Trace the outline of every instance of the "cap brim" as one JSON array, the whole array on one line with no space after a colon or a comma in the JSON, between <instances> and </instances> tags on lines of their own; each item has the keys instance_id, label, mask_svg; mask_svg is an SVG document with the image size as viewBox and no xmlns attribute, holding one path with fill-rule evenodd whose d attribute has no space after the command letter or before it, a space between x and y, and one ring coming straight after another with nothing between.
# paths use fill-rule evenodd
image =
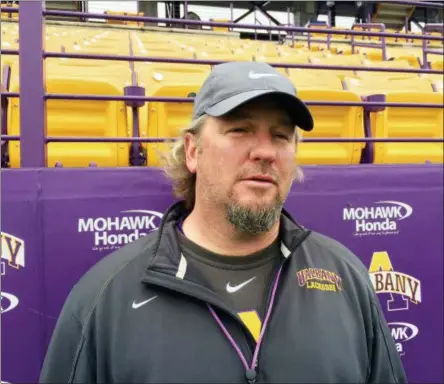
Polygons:
<instances>
[{"instance_id":1,"label":"cap brim","mask_svg":"<svg viewBox=\"0 0 444 384\"><path fill-rule=\"evenodd\" d=\"M223 116L238 107L254 99L264 95L273 95L278 97L282 100L282 105L287 111L291 117L295 125L306 131L311 131L314 125L313 118L307 107L299 98L287 93L270 90L254 90L235 95L220 102L206 109L206 113L212 116L217 117Z\"/></svg>"}]
</instances>

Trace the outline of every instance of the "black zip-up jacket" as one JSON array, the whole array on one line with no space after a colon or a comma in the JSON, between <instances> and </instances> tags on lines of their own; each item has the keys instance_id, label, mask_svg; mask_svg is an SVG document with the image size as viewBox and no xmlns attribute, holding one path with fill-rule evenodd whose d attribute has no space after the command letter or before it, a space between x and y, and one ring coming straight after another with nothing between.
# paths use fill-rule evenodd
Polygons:
<instances>
[{"instance_id":1,"label":"black zip-up jacket","mask_svg":"<svg viewBox=\"0 0 444 384\"><path fill-rule=\"evenodd\" d=\"M281 217L281 250L285 260L269 287L267 318L263 321L262 334L257 344L239 317L214 293L198 283L179 248L175 230L176 221L184 214L183 203L175 203L165 214L158 230L123 247L103 259L87 272L73 288L61 312L49 346L40 377L42 383L285 383L406 383L407 379L366 268L360 260L341 244L325 236L302 228L284 211Z\"/></svg>"}]
</instances>

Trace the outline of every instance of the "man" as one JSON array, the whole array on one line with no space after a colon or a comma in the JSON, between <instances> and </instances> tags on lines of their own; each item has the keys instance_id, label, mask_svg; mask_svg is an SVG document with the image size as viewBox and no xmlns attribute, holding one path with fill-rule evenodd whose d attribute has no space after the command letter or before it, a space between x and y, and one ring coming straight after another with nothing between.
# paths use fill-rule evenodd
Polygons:
<instances>
[{"instance_id":1,"label":"man","mask_svg":"<svg viewBox=\"0 0 444 384\"><path fill-rule=\"evenodd\" d=\"M303 176L295 164L298 139L297 127L309 132L313 127L312 116L286 77L267 64L244 62L218 65L212 71L195 99L192 124L183 133L166 159L166 172L172 180L175 194L182 199L166 212L159 230L125 246L93 267L72 290L59 318L41 373L40 382L167 383L252 383L256 382L305 383L406 383L406 376L365 267L350 251L332 239L304 228L295 222L283 206L293 182Z\"/></svg>"}]
</instances>

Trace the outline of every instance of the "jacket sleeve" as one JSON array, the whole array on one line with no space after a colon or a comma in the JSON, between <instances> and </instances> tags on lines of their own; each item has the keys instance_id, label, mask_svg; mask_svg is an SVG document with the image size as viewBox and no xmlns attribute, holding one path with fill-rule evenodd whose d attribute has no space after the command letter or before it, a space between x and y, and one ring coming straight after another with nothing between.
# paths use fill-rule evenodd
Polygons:
<instances>
[{"instance_id":1,"label":"jacket sleeve","mask_svg":"<svg viewBox=\"0 0 444 384\"><path fill-rule=\"evenodd\" d=\"M375 296L372 306L373 337L371 346L370 373L368 383L407 383L407 377L399 354L397 350L389 328L381 308L379 300Z\"/></svg>"},{"instance_id":2,"label":"jacket sleeve","mask_svg":"<svg viewBox=\"0 0 444 384\"><path fill-rule=\"evenodd\" d=\"M40 375L39 383L95 383L94 364L94 357L90 349L90 345L84 335L82 329L82 325L70 309L68 300L60 315L56 325L45 357Z\"/></svg>"}]
</instances>

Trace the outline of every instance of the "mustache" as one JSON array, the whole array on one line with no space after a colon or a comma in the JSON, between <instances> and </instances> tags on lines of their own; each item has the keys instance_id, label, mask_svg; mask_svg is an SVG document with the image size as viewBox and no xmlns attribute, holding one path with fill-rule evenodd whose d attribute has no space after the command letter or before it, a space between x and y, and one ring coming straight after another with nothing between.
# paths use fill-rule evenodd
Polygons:
<instances>
[{"instance_id":1,"label":"mustache","mask_svg":"<svg viewBox=\"0 0 444 384\"><path fill-rule=\"evenodd\" d=\"M279 184L281 180L277 173L269 164L263 163L258 167L243 170L240 174L238 178L239 181L242 180L249 178L255 175L259 174L272 178L272 179L275 184Z\"/></svg>"}]
</instances>

